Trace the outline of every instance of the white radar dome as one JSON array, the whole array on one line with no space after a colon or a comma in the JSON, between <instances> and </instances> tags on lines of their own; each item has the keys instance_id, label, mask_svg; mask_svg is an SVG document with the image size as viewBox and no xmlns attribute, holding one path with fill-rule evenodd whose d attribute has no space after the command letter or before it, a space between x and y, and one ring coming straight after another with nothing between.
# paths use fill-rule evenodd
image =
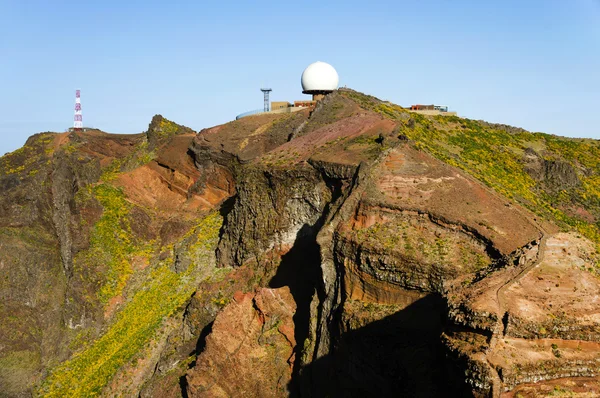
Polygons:
<instances>
[{"instance_id":1,"label":"white radar dome","mask_svg":"<svg viewBox=\"0 0 600 398\"><path fill-rule=\"evenodd\" d=\"M329 64L319 61L309 65L302 74L301 81L303 92L308 94L314 92L332 91L338 89L339 77L335 69Z\"/></svg>"}]
</instances>

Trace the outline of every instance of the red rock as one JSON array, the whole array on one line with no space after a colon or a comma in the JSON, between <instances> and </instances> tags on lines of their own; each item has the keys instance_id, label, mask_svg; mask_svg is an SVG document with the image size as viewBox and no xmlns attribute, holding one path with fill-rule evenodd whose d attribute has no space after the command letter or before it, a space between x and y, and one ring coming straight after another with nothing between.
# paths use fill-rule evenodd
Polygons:
<instances>
[{"instance_id":1,"label":"red rock","mask_svg":"<svg viewBox=\"0 0 600 398\"><path fill-rule=\"evenodd\" d=\"M293 316L297 308L288 287L274 289L263 288L254 293L243 294L239 292L235 293L234 298L215 319L211 334L207 337L205 350L199 355L196 366L187 374L188 395L192 397L260 397L289 396L287 386L291 378L294 346L295 347Z\"/></svg>"}]
</instances>

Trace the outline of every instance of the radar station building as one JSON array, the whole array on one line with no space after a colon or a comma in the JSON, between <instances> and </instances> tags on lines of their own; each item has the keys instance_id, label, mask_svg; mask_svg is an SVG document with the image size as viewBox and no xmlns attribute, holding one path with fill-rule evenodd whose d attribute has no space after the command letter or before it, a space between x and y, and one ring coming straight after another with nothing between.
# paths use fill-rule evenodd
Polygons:
<instances>
[{"instance_id":1,"label":"radar station building","mask_svg":"<svg viewBox=\"0 0 600 398\"><path fill-rule=\"evenodd\" d=\"M339 77L336 70L328 63L318 61L309 65L303 72L301 76L301 86L304 94L312 95L312 100L299 100L292 103L285 101L272 101L269 108L266 102L264 108L243 113L235 117L238 119L248 116L267 113L289 113L299 111L305 109L311 109L315 107L317 102L333 91L337 90L339 82ZM268 93L265 93L265 102L268 101ZM265 90L272 91L271 89L261 89L264 93Z\"/></svg>"},{"instance_id":2,"label":"radar station building","mask_svg":"<svg viewBox=\"0 0 600 398\"><path fill-rule=\"evenodd\" d=\"M299 111L305 109L313 109L319 100L338 89L339 81L339 77L335 68L327 63L318 61L309 65L302 73L301 78L302 93L312 95L312 100L297 100L292 103L287 101L273 101L269 103L269 94L272 90L269 88L260 89L264 94L264 108L243 113L235 117L238 119L248 116L260 114L281 113L290 113ZM449 111L447 106L431 105L422 105L418 104L403 108L411 112L427 115L432 115L453 116L457 113Z\"/></svg>"},{"instance_id":3,"label":"radar station building","mask_svg":"<svg viewBox=\"0 0 600 398\"><path fill-rule=\"evenodd\" d=\"M336 70L329 64L323 62L317 61L306 68L302 74L301 79L301 84L303 89L303 93L312 95L313 102L321 99L326 95L338 89L339 77Z\"/></svg>"}]
</instances>

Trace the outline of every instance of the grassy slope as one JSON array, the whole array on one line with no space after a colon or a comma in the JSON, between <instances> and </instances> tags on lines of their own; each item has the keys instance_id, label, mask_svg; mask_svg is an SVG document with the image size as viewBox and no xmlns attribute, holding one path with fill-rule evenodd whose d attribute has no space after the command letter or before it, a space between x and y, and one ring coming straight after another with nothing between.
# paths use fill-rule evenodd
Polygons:
<instances>
[{"instance_id":1,"label":"grassy slope","mask_svg":"<svg viewBox=\"0 0 600 398\"><path fill-rule=\"evenodd\" d=\"M114 297L123 295L134 272L132 261L136 258L145 258L150 265L147 270L138 271L138 278L144 278L139 284L141 288L131 295L100 337L94 341L86 341L89 337L85 329L72 345L80 346L79 350L68 360L52 369L37 392L38 396L51 397L76 396L97 396L123 365L134 359L151 343L166 321L178 312L196 289L200 280L214 274L214 252L222 219L218 213L214 212L200 218L195 226L179 242L185 242L190 258L195 259L185 272L177 274L168 265L175 260L171 257L159 262L155 254L161 251L157 241L143 241L133 235L130 223L130 213L133 206L126 198L122 190L111 183L120 172L146 163L156 155L148 151L147 142L143 142L130 156L115 160L103 170L100 183L79 191L77 200L84 202L94 199L103 207L102 215L91 230L89 249L79 252L75 259L75 274L82 278L92 277L85 270L103 270L102 275L96 275L98 286L97 297L89 297L91 301L98 301L105 306ZM157 121L160 139L172 134L179 126L161 117Z\"/></svg>"},{"instance_id":2,"label":"grassy slope","mask_svg":"<svg viewBox=\"0 0 600 398\"><path fill-rule=\"evenodd\" d=\"M365 109L373 110L399 123L398 135L403 134L415 142L417 147L454 166L459 167L506 197L520 203L541 216L551 220L566 229L574 229L600 245L599 222L591 222L577 215L568 209L583 208L598 220L600 216L600 142L589 139L573 139L540 133L532 133L519 129L456 117L441 116L431 117L407 112L400 107L354 91L342 90L342 95L352 99ZM574 167L582 183L580 187L550 193L524 170L523 153L528 148L532 148L545 159L565 161Z\"/></svg>"},{"instance_id":3,"label":"grassy slope","mask_svg":"<svg viewBox=\"0 0 600 398\"><path fill-rule=\"evenodd\" d=\"M207 276L213 268L206 268L211 262L222 220L218 213L212 213L199 221L198 225L187 235L196 237L196 242L190 249L197 260L184 273L176 274L165 263L158 263L148 276L143 289L138 290L102 336L97 340L54 369L46 379L38 392L40 396L49 397L78 396L97 396L111 379L121 366L134 358L153 338L155 333L166 319L180 309L196 288L198 281L198 269L205 268L201 276Z\"/></svg>"}]
</instances>

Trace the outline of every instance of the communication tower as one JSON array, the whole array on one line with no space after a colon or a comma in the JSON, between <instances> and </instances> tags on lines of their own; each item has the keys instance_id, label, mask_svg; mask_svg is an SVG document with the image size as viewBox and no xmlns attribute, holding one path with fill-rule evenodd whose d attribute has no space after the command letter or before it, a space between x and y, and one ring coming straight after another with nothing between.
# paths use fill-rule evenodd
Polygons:
<instances>
[{"instance_id":1,"label":"communication tower","mask_svg":"<svg viewBox=\"0 0 600 398\"><path fill-rule=\"evenodd\" d=\"M82 118L81 106L80 99L80 91L81 90L77 89L75 95L75 102L74 123L74 130L77 131L81 131L83 127Z\"/></svg>"},{"instance_id":2,"label":"communication tower","mask_svg":"<svg viewBox=\"0 0 600 398\"><path fill-rule=\"evenodd\" d=\"M270 110L269 95L269 93L273 90L270 88L261 88L261 90L264 94L264 112L268 112Z\"/></svg>"}]
</instances>

